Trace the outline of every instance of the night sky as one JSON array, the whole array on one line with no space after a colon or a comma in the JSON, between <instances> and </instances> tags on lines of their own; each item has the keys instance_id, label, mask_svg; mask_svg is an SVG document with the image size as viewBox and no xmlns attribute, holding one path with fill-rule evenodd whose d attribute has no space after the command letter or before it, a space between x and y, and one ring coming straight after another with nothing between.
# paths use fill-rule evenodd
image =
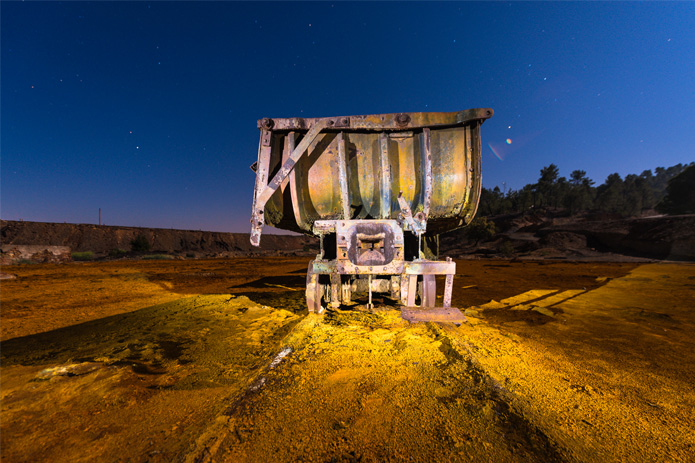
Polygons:
<instances>
[{"instance_id":1,"label":"night sky","mask_svg":"<svg viewBox=\"0 0 695 463\"><path fill-rule=\"evenodd\" d=\"M482 3L212 2L1 3L1 214L3 219L96 224L101 207L103 224L114 225L248 232L254 177L249 167L256 159L259 134L255 120L264 117L312 117L422 111L455 111L477 107L493 107L496 115L482 126L484 186L516 189L536 181L541 168L555 162L563 177L580 168L599 184L613 171L624 175L695 160L695 3L564 3Z\"/></svg>"}]
</instances>

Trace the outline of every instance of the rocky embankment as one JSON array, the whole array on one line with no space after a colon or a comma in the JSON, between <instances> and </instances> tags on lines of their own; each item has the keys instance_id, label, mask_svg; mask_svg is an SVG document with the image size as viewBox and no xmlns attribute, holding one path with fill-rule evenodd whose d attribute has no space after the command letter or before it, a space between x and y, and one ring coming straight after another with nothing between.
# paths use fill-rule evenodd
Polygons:
<instances>
[{"instance_id":1,"label":"rocky embankment","mask_svg":"<svg viewBox=\"0 0 695 463\"><path fill-rule=\"evenodd\" d=\"M498 232L488 239L475 243L467 239L465 229L441 236L441 253L454 257L494 257L538 259L601 260L615 261L636 259L676 260L695 261L695 215L643 217L639 218L626 218L587 215L578 217L565 217L546 212L521 214L491 217Z\"/></svg>"},{"instance_id":2,"label":"rocky embankment","mask_svg":"<svg viewBox=\"0 0 695 463\"><path fill-rule=\"evenodd\" d=\"M1 220L1 238L4 252L8 252L6 248L19 245L68 246L72 252L92 252L96 256L116 255L131 251L131 243L137 236L144 236L149 244L150 253L163 253L188 257L223 257L272 253L283 254L316 254L318 247L317 240L309 236L279 235L263 234L260 248L253 247L250 243L248 234L166 229L108 226L84 224L51 223Z\"/></svg>"}]
</instances>

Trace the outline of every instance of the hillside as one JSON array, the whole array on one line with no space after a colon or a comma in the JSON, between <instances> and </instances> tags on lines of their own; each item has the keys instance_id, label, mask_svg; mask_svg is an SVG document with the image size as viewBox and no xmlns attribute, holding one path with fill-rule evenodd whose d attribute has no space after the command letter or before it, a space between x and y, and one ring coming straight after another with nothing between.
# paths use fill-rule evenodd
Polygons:
<instances>
[{"instance_id":1,"label":"hillside","mask_svg":"<svg viewBox=\"0 0 695 463\"><path fill-rule=\"evenodd\" d=\"M103 256L118 250L131 251L131 241L141 235L147 239L152 253L178 254L191 257L220 257L269 253L304 253L310 250L314 254L318 248L318 240L307 236L276 235L268 234L263 235L260 248L251 247L248 234L166 229L110 226L102 226L87 224L51 223L1 220L1 235L2 245L30 245L69 246L73 252L82 252L91 251L97 256Z\"/></svg>"}]
</instances>

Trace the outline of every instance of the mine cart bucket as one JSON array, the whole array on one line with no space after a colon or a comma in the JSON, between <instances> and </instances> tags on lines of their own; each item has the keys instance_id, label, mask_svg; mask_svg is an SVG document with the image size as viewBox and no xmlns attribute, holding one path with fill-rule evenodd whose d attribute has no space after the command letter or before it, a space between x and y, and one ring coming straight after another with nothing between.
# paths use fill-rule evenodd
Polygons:
<instances>
[{"instance_id":1,"label":"mine cart bucket","mask_svg":"<svg viewBox=\"0 0 695 463\"><path fill-rule=\"evenodd\" d=\"M262 228L266 224L279 228L312 235L315 220L398 219L401 210L398 200L400 191L414 216L426 221L428 232L437 234L464 226L472 219L476 211L481 184L481 158L480 125L494 113L491 109L472 109L450 113L409 113L321 118L261 119L258 124L261 133L256 171L251 240L254 245L259 245Z\"/></svg>"},{"instance_id":2,"label":"mine cart bucket","mask_svg":"<svg viewBox=\"0 0 695 463\"><path fill-rule=\"evenodd\" d=\"M349 300L352 293L367 292L371 295L372 291L389 293L406 307L413 307L417 303L432 310L435 306L435 274L447 275L443 309L449 309L455 263L438 261L435 243L438 234L465 226L473 219L477 208L481 186L481 124L493 115L493 110L485 108L446 113L408 113L320 118L259 119L260 141L257 161L252 167L256 174L251 224L251 243L258 247L264 225L321 237L321 253L310 267L307 279L307 302L313 312L321 312L323 300L334 306Z\"/></svg>"}]
</instances>

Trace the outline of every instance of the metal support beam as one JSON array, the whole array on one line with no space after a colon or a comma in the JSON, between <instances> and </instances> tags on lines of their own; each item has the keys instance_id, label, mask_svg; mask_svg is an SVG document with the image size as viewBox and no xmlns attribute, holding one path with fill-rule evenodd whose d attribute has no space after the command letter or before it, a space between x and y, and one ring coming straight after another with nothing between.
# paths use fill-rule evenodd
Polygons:
<instances>
[{"instance_id":1,"label":"metal support beam","mask_svg":"<svg viewBox=\"0 0 695 463\"><path fill-rule=\"evenodd\" d=\"M332 308L339 308L341 303L341 275L337 273L333 273L330 275L331 287L331 299L330 304Z\"/></svg>"},{"instance_id":2,"label":"metal support beam","mask_svg":"<svg viewBox=\"0 0 695 463\"><path fill-rule=\"evenodd\" d=\"M421 299L422 297L421 306L424 307L434 307L436 304L436 279L435 275L429 274L424 274L422 282L422 290Z\"/></svg>"},{"instance_id":3,"label":"metal support beam","mask_svg":"<svg viewBox=\"0 0 695 463\"><path fill-rule=\"evenodd\" d=\"M341 196L341 202L343 213L343 218L347 220L351 219L351 210L350 206L351 204L349 194L347 178L346 149L346 141L344 132L340 132L338 136L338 164L339 180Z\"/></svg>"},{"instance_id":4,"label":"metal support beam","mask_svg":"<svg viewBox=\"0 0 695 463\"><path fill-rule=\"evenodd\" d=\"M300 193L297 185L296 176L296 171L294 168L288 176L290 189L290 197L292 205L292 208L296 223L301 228L306 230L308 226L310 228L305 218L305 213L300 201ZM289 152L292 153L295 149L298 136L297 132L289 132L286 137L289 148Z\"/></svg>"},{"instance_id":5,"label":"metal support beam","mask_svg":"<svg viewBox=\"0 0 695 463\"><path fill-rule=\"evenodd\" d=\"M351 301L351 285L349 281L346 282L341 284L341 293L342 303L345 304L349 304Z\"/></svg>"},{"instance_id":6,"label":"metal support beam","mask_svg":"<svg viewBox=\"0 0 695 463\"><path fill-rule=\"evenodd\" d=\"M443 301L443 307L447 308L451 307L451 301L454 275L450 274L447 274L446 277L445 287Z\"/></svg>"},{"instance_id":7,"label":"metal support beam","mask_svg":"<svg viewBox=\"0 0 695 463\"><path fill-rule=\"evenodd\" d=\"M452 261L438 261L417 260L404 263L404 269L406 274L411 275L432 274L439 275L456 274L456 263Z\"/></svg>"},{"instance_id":8,"label":"metal support beam","mask_svg":"<svg viewBox=\"0 0 695 463\"><path fill-rule=\"evenodd\" d=\"M381 163L381 185L382 189L381 208L381 213L383 218L389 218L391 210L391 177L389 157L389 138L386 132L382 132L380 135L380 145L381 155L380 159Z\"/></svg>"},{"instance_id":9,"label":"metal support beam","mask_svg":"<svg viewBox=\"0 0 695 463\"><path fill-rule=\"evenodd\" d=\"M258 161L256 164L256 180L254 193L253 208L251 219L252 228L251 241L253 245L258 246L260 241L260 233L264 224L264 219L262 215L255 214L258 210L264 208L265 202L260 205L259 194L266 186L269 173L269 167L271 151L271 138L272 134L269 130L261 129L261 138L262 142L259 147ZM257 236L254 235L257 229Z\"/></svg>"},{"instance_id":10,"label":"metal support beam","mask_svg":"<svg viewBox=\"0 0 695 463\"><path fill-rule=\"evenodd\" d=\"M415 306L415 301L417 289L417 275L408 275L407 305L406 305L410 307Z\"/></svg>"},{"instance_id":11,"label":"metal support beam","mask_svg":"<svg viewBox=\"0 0 695 463\"><path fill-rule=\"evenodd\" d=\"M466 153L464 166L466 177L466 185L473 185L473 166L472 168L474 154L472 148L471 131L471 127L465 127L465 145ZM457 211L457 215L460 215L464 207L467 207L470 201L471 188L464 188L464 199L461 203L461 208Z\"/></svg>"},{"instance_id":12,"label":"metal support beam","mask_svg":"<svg viewBox=\"0 0 695 463\"><path fill-rule=\"evenodd\" d=\"M431 145L430 129L424 127L422 137L422 148L425 176L423 210L426 221L429 216L429 212L432 193L432 168Z\"/></svg>"}]
</instances>

